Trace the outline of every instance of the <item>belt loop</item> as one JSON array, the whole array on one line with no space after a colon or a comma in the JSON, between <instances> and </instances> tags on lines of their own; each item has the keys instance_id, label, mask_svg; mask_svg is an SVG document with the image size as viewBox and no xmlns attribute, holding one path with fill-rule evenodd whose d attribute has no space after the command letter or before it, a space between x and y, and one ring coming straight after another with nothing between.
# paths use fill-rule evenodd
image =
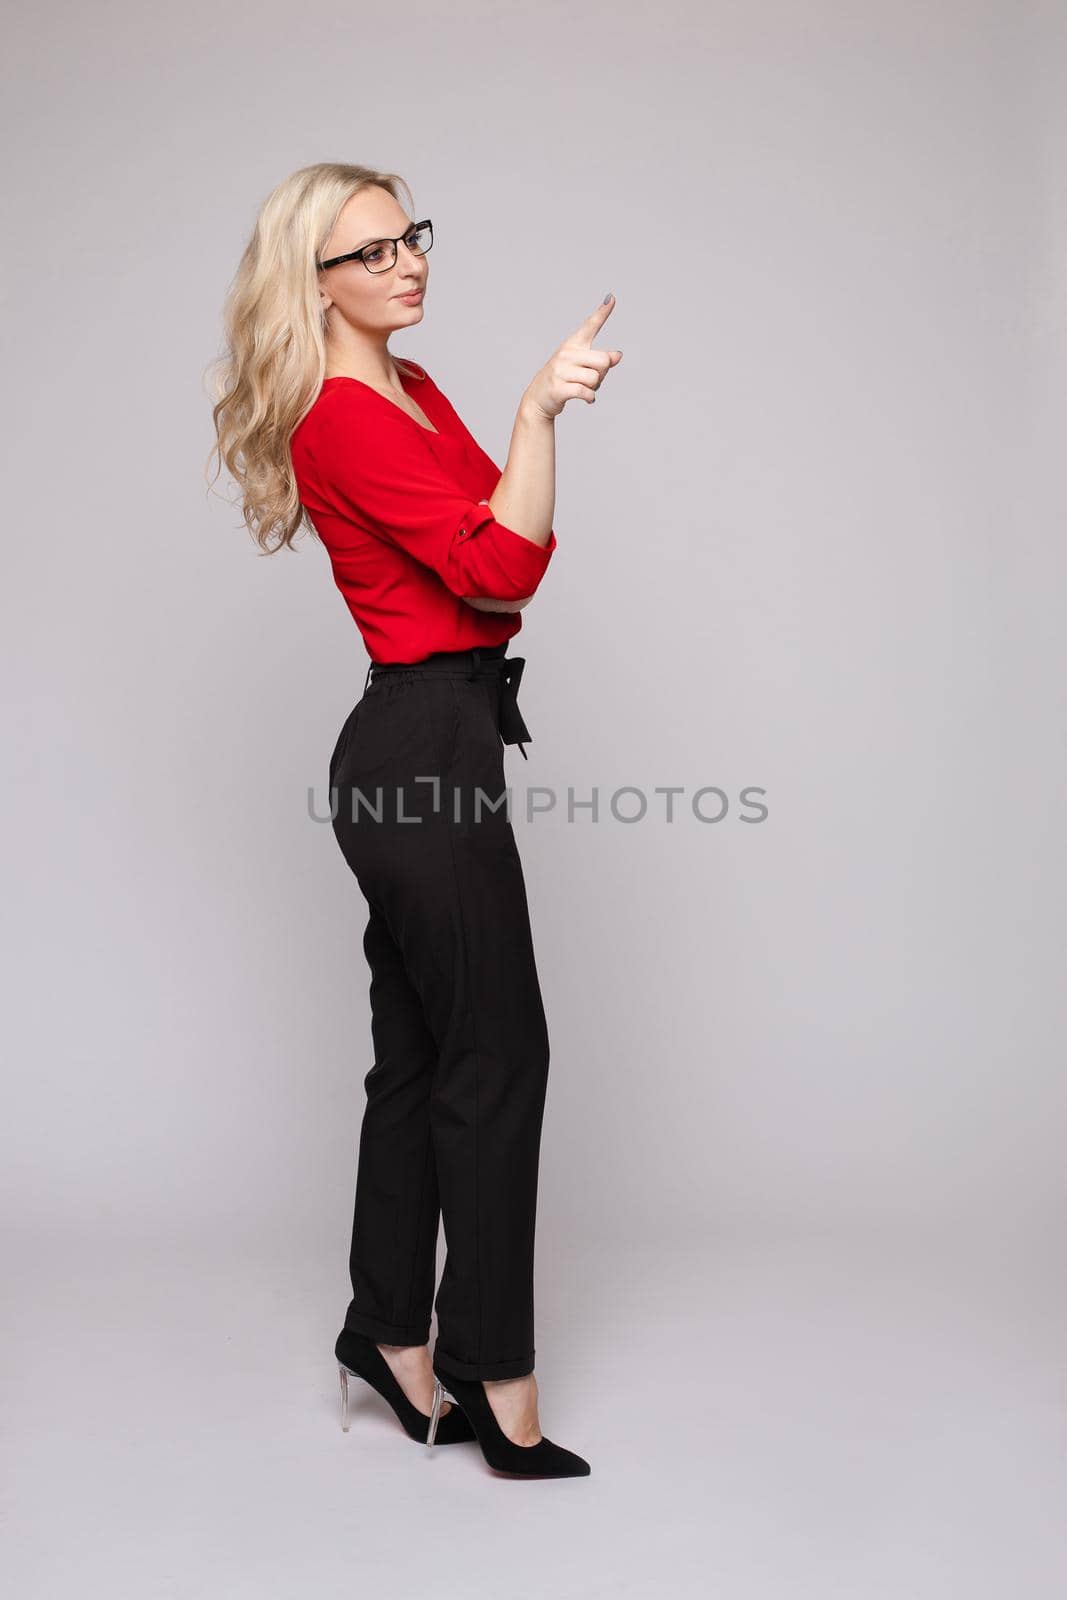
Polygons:
<instances>
[{"instance_id":1,"label":"belt loop","mask_svg":"<svg viewBox=\"0 0 1067 1600\"><path fill-rule=\"evenodd\" d=\"M365 680L363 692L365 694L369 683L374 664L372 660L368 667L367 675Z\"/></svg>"},{"instance_id":2,"label":"belt loop","mask_svg":"<svg viewBox=\"0 0 1067 1600\"><path fill-rule=\"evenodd\" d=\"M468 675L468 681L472 681L478 678L481 658L481 654L480 647L473 647L471 652L473 659L472 669Z\"/></svg>"}]
</instances>

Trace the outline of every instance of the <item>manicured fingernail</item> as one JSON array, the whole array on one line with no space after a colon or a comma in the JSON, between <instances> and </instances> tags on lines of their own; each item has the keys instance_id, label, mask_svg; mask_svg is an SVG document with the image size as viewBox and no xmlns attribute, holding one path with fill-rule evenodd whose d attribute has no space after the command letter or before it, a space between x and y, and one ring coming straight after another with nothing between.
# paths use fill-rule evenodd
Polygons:
<instances>
[{"instance_id":1,"label":"manicured fingernail","mask_svg":"<svg viewBox=\"0 0 1067 1600\"><path fill-rule=\"evenodd\" d=\"M609 300L614 299L613 294L610 292L606 294L602 303L607 304Z\"/></svg>"}]
</instances>

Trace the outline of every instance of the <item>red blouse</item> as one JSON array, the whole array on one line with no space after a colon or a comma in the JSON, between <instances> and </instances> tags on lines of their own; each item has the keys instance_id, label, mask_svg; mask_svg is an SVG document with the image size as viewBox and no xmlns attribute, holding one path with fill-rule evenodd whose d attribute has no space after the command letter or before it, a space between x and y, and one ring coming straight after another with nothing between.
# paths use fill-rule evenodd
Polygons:
<instances>
[{"instance_id":1,"label":"red blouse","mask_svg":"<svg viewBox=\"0 0 1067 1600\"><path fill-rule=\"evenodd\" d=\"M554 530L543 548L496 520L487 504L502 472L478 444L426 370L418 366L419 378L400 371L402 385L438 431L431 432L387 397L360 380L341 376L326 379L313 405L294 431L289 445L300 498L329 555L336 584L351 611L373 662L417 661L431 653L501 643L521 630L522 612L486 612L468 605L462 596L515 600L534 594L557 544Z\"/></svg>"}]
</instances>

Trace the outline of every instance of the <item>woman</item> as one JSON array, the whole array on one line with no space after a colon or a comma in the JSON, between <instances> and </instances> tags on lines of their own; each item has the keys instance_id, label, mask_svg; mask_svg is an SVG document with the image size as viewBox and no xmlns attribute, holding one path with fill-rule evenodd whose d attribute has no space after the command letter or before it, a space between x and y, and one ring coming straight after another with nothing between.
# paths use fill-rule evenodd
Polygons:
<instances>
[{"instance_id":1,"label":"woman","mask_svg":"<svg viewBox=\"0 0 1067 1600\"><path fill-rule=\"evenodd\" d=\"M614 304L611 294L558 349L522 394L503 472L487 457L424 367L392 357L388 338L423 321L432 224L417 221L402 179L359 166L323 163L296 172L267 197L227 300L228 347L214 411L219 457L242 486L245 521L265 551L287 546L302 523L318 533L371 660L363 694L340 730L329 768L334 833L370 909L363 945L370 966L373 1059L361 1132L350 1262L353 1296L337 1344L345 1428L349 1375L360 1375L390 1402L410 1436L434 1444L476 1437L491 1467L526 1476L585 1476L590 1464L541 1435L534 1365L533 1263L538 1162L549 1053L522 870L507 809L501 746L530 740L515 695L524 662L506 653L554 553L555 417L575 397L589 402L622 353L591 347ZM447 1259L435 1302L433 1296L438 1218L445 1228ZM432 1306L439 1324L432 1362L428 1342Z\"/></svg>"}]
</instances>

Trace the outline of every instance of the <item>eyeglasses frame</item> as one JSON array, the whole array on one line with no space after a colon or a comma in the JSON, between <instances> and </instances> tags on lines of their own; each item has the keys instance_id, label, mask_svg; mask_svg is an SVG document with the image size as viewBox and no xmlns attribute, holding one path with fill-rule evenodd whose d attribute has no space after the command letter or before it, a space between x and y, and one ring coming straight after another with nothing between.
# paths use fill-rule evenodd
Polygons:
<instances>
[{"instance_id":1,"label":"eyeglasses frame","mask_svg":"<svg viewBox=\"0 0 1067 1600\"><path fill-rule=\"evenodd\" d=\"M421 257L427 254L433 243L433 224L429 218L419 222L411 224L404 234L393 239L385 238L370 241L358 250L321 262L316 262L317 270L322 271L337 265L355 260L361 260L367 271L373 275L390 270L395 266L398 258L398 245L414 230L428 227L430 231L430 244L427 249L417 253ZM390 267L373 269L363 260L364 252L374 249L384 243L392 243L394 247L394 258Z\"/></svg>"}]
</instances>

